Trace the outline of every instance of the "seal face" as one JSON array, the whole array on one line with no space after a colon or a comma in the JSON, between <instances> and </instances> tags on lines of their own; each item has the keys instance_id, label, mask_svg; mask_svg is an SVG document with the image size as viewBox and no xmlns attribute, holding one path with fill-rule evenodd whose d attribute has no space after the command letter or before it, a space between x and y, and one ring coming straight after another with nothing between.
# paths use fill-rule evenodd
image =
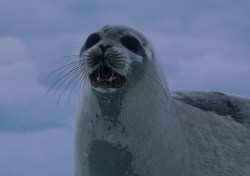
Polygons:
<instances>
[{"instance_id":1,"label":"seal face","mask_svg":"<svg viewBox=\"0 0 250 176\"><path fill-rule=\"evenodd\" d=\"M108 26L104 26L101 30L90 35L86 40L84 45L81 50L80 55L81 60L82 68L87 75L93 88L97 89L97 90L106 92L112 90L116 90L121 88L127 83L129 75L131 74L131 65L136 61L142 63L145 56L145 49L144 45L146 40L142 40L138 38L135 31L130 31L123 27L116 27L110 30Z\"/></svg>"}]
</instances>

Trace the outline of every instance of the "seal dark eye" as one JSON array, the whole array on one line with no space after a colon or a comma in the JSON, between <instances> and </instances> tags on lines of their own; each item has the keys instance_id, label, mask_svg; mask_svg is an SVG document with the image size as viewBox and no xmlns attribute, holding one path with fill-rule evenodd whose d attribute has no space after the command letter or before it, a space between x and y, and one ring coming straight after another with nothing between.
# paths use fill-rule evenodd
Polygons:
<instances>
[{"instance_id":1,"label":"seal dark eye","mask_svg":"<svg viewBox=\"0 0 250 176\"><path fill-rule=\"evenodd\" d=\"M84 47L86 49L88 49L93 46L101 40L101 38L99 34L95 33L94 33L90 35L86 40Z\"/></svg>"},{"instance_id":2,"label":"seal dark eye","mask_svg":"<svg viewBox=\"0 0 250 176\"><path fill-rule=\"evenodd\" d=\"M138 40L134 37L130 36L127 35L127 36L122 37L120 40L121 44L125 47L133 52L137 52L140 48L140 44Z\"/></svg>"}]
</instances>

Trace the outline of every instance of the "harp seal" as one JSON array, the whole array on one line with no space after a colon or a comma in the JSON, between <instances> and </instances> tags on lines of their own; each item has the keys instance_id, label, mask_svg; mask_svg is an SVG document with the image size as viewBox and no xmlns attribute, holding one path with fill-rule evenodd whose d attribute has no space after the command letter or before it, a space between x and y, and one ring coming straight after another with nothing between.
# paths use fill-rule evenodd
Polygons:
<instances>
[{"instance_id":1,"label":"harp seal","mask_svg":"<svg viewBox=\"0 0 250 176\"><path fill-rule=\"evenodd\" d=\"M76 133L76 150L75 154L76 176L183 176L248 175L250 171L250 151L249 130L229 118L199 109L171 97L161 66L148 41L141 33L129 27L116 25L118 26L105 26L88 37L80 52L80 68L85 82L82 91L82 99L79 109Z\"/></svg>"}]
</instances>

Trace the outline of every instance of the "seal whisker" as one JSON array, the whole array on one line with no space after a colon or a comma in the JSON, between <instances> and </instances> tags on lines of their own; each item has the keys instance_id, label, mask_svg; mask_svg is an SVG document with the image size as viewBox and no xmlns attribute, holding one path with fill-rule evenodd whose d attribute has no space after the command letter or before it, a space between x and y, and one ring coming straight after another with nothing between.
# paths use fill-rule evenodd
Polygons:
<instances>
[{"instance_id":1,"label":"seal whisker","mask_svg":"<svg viewBox=\"0 0 250 176\"><path fill-rule=\"evenodd\" d=\"M65 69L62 74L60 74L56 82L50 87L48 91L49 91L57 85L59 84L59 86L57 89L58 91L58 89L65 81L73 75L74 75L74 72L78 70L80 67L80 65L74 65L74 67L73 65L71 69L70 67L70 71L65 74L64 75Z\"/></svg>"},{"instance_id":2,"label":"seal whisker","mask_svg":"<svg viewBox=\"0 0 250 176\"><path fill-rule=\"evenodd\" d=\"M62 57L61 59L70 59L68 60L78 59L79 57L78 53L77 55L70 55Z\"/></svg>"},{"instance_id":3,"label":"seal whisker","mask_svg":"<svg viewBox=\"0 0 250 176\"><path fill-rule=\"evenodd\" d=\"M57 73L63 69L63 70L64 71L60 72L59 77L60 75L61 74L68 69L69 69L74 66L78 64L79 64L80 61L75 61L71 63L70 63L58 68L58 69L55 70L50 73L46 78L47 79L48 79L53 75Z\"/></svg>"},{"instance_id":4,"label":"seal whisker","mask_svg":"<svg viewBox=\"0 0 250 176\"><path fill-rule=\"evenodd\" d=\"M80 74L85 73L86 75L86 67L81 63L85 60L79 60L74 62L73 62L62 67L56 70L53 74L61 70L62 70L60 74L57 76L57 80L48 90L46 94L47 95L50 90L57 85L58 85L55 91L57 92L62 85L68 80L68 83L60 95L57 102L57 105L62 95L66 90L77 78ZM75 86L73 83L73 87L71 91L73 91L73 89ZM67 74L66 72L67 70Z\"/></svg>"},{"instance_id":5,"label":"seal whisker","mask_svg":"<svg viewBox=\"0 0 250 176\"><path fill-rule=\"evenodd\" d=\"M84 79L85 81L87 76L87 75L85 71L83 70L85 69L81 69L79 73L80 74L76 74L78 75L74 78L73 85L73 86L70 91L68 98L67 105L69 104L69 99L72 93L74 88L76 87L79 82L79 80L82 80L79 86L80 88Z\"/></svg>"},{"instance_id":6,"label":"seal whisker","mask_svg":"<svg viewBox=\"0 0 250 176\"><path fill-rule=\"evenodd\" d=\"M68 82L68 83L64 89L61 93L58 99L58 103L61 97L68 88L69 86L73 84L73 85L69 94L68 99L69 101L69 98L73 90L79 81L80 79L85 78L86 78L86 73L84 68L81 68L80 65L77 69L76 67L75 70L69 75L67 77L61 84L58 88L62 86L62 84L66 82L66 80L70 78L71 76L71 78ZM79 69L80 68L82 69Z\"/></svg>"},{"instance_id":7,"label":"seal whisker","mask_svg":"<svg viewBox=\"0 0 250 176\"><path fill-rule=\"evenodd\" d=\"M67 84L63 90L60 94L57 102L58 103L61 97L68 88L72 83L73 81L74 83L74 80L80 75L77 73L78 71L77 69L75 72L74 70L74 74L73 72L70 76L66 76L65 80L63 80L57 88L56 91L58 91L61 86L62 88L62 86L66 81L66 80L70 78L70 79Z\"/></svg>"}]
</instances>

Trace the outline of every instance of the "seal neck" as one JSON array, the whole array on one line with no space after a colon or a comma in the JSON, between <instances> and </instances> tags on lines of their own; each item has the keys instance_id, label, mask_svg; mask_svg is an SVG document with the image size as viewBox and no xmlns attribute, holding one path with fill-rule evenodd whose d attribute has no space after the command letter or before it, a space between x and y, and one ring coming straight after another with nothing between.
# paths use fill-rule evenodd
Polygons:
<instances>
[{"instance_id":1,"label":"seal neck","mask_svg":"<svg viewBox=\"0 0 250 176\"><path fill-rule=\"evenodd\" d=\"M122 107L122 103L124 98L124 92L120 92L120 91L109 93L105 93L99 92L93 89L94 90L92 90L95 96L99 107L101 112L99 113L104 117L106 117L108 121L112 122L114 125L115 127L118 122L118 118Z\"/></svg>"}]
</instances>

